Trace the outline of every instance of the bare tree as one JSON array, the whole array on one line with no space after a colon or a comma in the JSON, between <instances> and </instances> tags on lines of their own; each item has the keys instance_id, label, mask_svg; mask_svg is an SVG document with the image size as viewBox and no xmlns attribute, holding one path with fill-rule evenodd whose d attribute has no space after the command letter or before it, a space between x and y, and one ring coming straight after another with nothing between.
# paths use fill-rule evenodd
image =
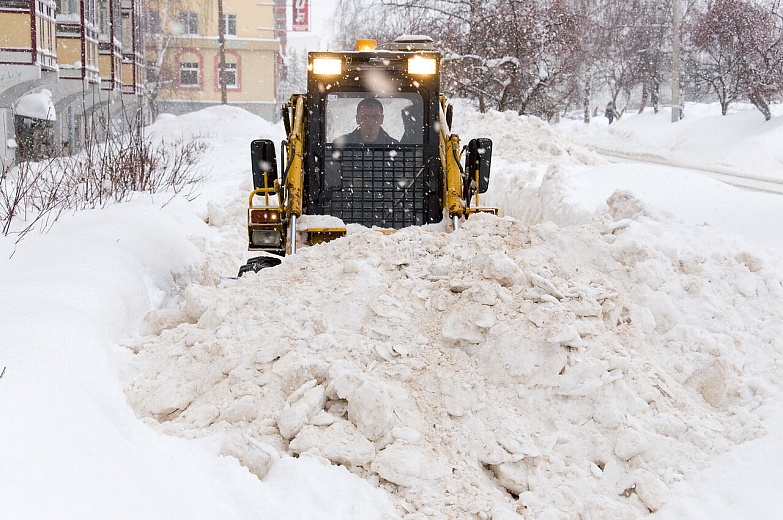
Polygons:
<instances>
[{"instance_id":1,"label":"bare tree","mask_svg":"<svg viewBox=\"0 0 783 520\"><path fill-rule=\"evenodd\" d=\"M637 95L639 112L651 104L657 113L663 85L673 80L673 57L672 0L532 0L341 0L337 43L349 48L360 37L374 37L383 43L402 33L430 34L441 51L444 91L475 101L480 110L514 110L547 118L574 105L583 105L588 122L594 92L605 92L621 113ZM769 119L769 101L783 90L782 12L779 0L677 0L685 5L683 37L688 77L696 92L715 91L724 110L740 96L749 99Z\"/></svg>"},{"instance_id":2,"label":"bare tree","mask_svg":"<svg viewBox=\"0 0 783 520\"><path fill-rule=\"evenodd\" d=\"M772 119L768 102L783 89L783 26L779 4L775 2L765 5L748 0L711 0L704 10L695 15L687 33L692 47L689 56L689 74L696 85L715 92L725 115L730 103L744 95L763 114L766 120Z\"/></svg>"}]
</instances>

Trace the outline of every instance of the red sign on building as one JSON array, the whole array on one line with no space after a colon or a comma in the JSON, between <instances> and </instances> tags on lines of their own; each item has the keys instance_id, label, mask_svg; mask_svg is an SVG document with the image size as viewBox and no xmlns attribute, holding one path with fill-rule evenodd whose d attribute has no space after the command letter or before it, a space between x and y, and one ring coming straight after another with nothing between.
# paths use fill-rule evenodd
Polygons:
<instances>
[{"instance_id":1,"label":"red sign on building","mask_svg":"<svg viewBox=\"0 0 783 520\"><path fill-rule=\"evenodd\" d=\"M303 32L309 32L309 0L292 0L292 31Z\"/></svg>"}]
</instances>

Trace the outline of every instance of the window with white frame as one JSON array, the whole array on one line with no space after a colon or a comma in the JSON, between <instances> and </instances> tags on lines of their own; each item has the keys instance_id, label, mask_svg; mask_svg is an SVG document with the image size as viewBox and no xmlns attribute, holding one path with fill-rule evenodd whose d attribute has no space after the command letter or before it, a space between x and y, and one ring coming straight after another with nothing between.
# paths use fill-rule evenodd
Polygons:
<instances>
[{"instance_id":1,"label":"window with white frame","mask_svg":"<svg viewBox=\"0 0 783 520\"><path fill-rule=\"evenodd\" d=\"M235 14L224 14L224 36L236 36L237 32L237 19Z\"/></svg>"},{"instance_id":2,"label":"window with white frame","mask_svg":"<svg viewBox=\"0 0 783 520\"><path fill-rule=\"evenodd\" d=\"M181 87L197 87L200 85L199 78L200 70L198 62L184 62L180 62L180 79L179 83Z\"/></svg>"},{"instance_id":3,"label":"window with white frame","mask_svg":"<svg viewBox=\"0 0 783 520\"><path fill-rule=\"evenodd\" d=\"M199 30L199 26L198 13L194 12L180 12L180 22L182 30L182 34L187 35L198 35Z\"/></svg>"},{"instance_id":4,"label":"window with white frame","mask_svg":"<svg viewBox=\"0 0 783 520\"><path fill-rule=\"evenodd\" d=\"M225 63L224 74L225 82L227 87L238 88L238 70L237 63Z\"/></svg>"}]
</instances>

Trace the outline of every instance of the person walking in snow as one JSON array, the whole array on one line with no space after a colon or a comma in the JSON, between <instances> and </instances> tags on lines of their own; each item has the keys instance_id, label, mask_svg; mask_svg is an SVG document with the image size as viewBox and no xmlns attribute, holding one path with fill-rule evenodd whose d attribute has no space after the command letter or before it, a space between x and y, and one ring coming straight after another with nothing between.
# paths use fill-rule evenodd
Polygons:
<instances>
[{"instance_id":1,"label":"person walking in snow","mask_svg":"<svg viewBox=\"0 0 783 520\"><path fill-rule=\"evenodd\" d=\"M606 106L605 115L608 119L610 125L615 118L619 119L619 115L616 110L613 101L610 100Z\"/></svg>"}]
</instances>

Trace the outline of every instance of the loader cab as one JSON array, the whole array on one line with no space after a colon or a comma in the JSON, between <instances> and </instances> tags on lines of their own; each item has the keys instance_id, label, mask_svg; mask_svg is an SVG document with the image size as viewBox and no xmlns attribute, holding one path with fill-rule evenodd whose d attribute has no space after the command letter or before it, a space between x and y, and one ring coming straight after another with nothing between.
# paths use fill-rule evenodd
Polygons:
<instances>
[{"instance_id":1,"label":"loader cab","mask_svg":"<svg viewBox=\"0 0 783 520\"><path fill-rule=\"evenodd\" d=\"M304 170L312 173L304 178L304 213L333 215L348 223L358 223L369 227L396 228L439 222L443 216L441 168L438 158L439 69L440 55L432 50L391 50L309 53L307 108L305 114ZM367 126L379 125L382 138L372 141L360 139L367 115ZM369 99L374 106L368 114L360 113L359 107L367 104Z\"/></svg>"}]
</instances>

